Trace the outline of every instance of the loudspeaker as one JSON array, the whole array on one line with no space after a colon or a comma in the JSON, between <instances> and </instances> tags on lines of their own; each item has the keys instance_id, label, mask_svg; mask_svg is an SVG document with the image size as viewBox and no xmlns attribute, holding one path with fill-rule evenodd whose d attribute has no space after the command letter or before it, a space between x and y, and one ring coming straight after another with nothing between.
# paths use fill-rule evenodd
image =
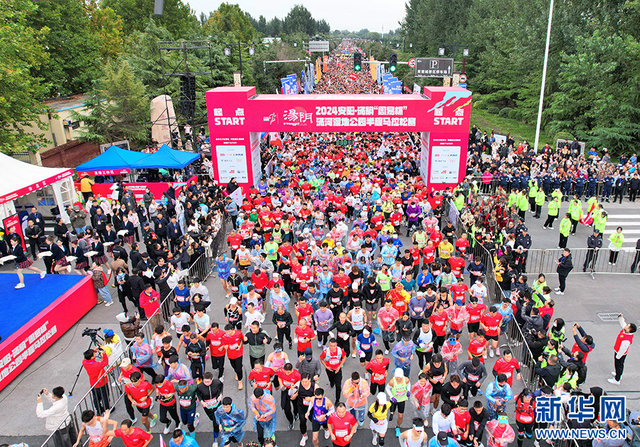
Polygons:
<instances>
[{"instance_id":1,"label":"loudspeaker","mask_svg":"<svg viewBox=\"0 0 640 447\"><path fill-rule=\"evenodd\" d=\"M181 75L181 96L179 109L179 113L186 117L193 117L195 114L196 88L196 79L195 75L188 74L188 75Z\"/></svg>"}]
</instances>

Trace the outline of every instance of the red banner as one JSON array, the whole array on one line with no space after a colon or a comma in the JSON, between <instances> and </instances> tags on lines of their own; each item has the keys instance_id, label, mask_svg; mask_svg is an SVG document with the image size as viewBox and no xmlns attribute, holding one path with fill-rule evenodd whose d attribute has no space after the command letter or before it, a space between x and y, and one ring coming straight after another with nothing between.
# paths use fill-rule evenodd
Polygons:
<instances>
[{"instance_id":1,"label":"red banner","mask_svg":"<svg viewBox=\"0 0 640 447\"><path fill-rule=\"evenodd\" d=\"M122 175L129 174L131 169L125 168L121 169L109 169L90 171L78 171L91 176L97 176L118 175Z\"/></svg>"},{"instance_id":2,"label":"red banner","mask_svg":"<svg viewBox=\"0 0 640 447\"><path fill-rule=\"evenodd\" d=\"M352 80L356 80L357 78L357 74L355 73L351 73L349 76L350 79Z\"/></svg>"},{"instance_id":3,"label":"red banner","mask_svg":"<svg viewBox=\"0 0 640 447\"><path fill-rule=\"evenodd\" d=\"M14 228L17 235L19 235L21 239L22 243L23 250L26 252L27 249L23 232L22 228L18 214L13 215L3 219L3 225L5 229L5 234L9 233L9 228Z\"/></svg>"},{"instance_id":4,"label":"red banner","mask_svg":"<svg viewBox=\"0 0 640 447\"><path fill-rule=\"evenodd\" d=\"M97 297L91 276L86 276L74 286L7 339L2 341L0 348L0 391L4 388L42 354L90 310L97 304Z\"/></svg>"},{"instance_id":5,"label":"red banner","mask_svg":"<svg viewBox=\"0 0 640 447\"><path fill-rule=\"evenodd\" d=\"M184 186L189 184L192 180L197 181L197 176L193 176L185 182L170 182L148 183L126 183L129 190L132 191L136 200L141 200L148 187L156 201L163 199L163 194L168 190L169 185L172 185L176 191L176 195ZM113 183L97 183L92 186L92 191L94 196L99 197L111 198L112 194L112 189Z\"/></svg>"}]
</instances>

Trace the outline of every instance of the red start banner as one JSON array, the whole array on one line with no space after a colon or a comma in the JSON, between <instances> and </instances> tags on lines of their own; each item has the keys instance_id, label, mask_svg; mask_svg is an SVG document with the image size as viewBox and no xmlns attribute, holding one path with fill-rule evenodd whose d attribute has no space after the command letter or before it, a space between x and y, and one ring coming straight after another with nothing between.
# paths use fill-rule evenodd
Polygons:
<instances>
[{"instance_id":1,"label":"red start banner","mask_svg":"<svg viewBox=\"0 0 640 447\"><path fill-rule=\"evenodd\" d=\"M185 182L169 182L147 183L126 183L128 189L132 191L136 200L141 200L147 188L150 190L156 200L162 200L164 194L168 189L170 184L176 191L176 195L184 187L192 181L197 181L197 176L193 176ZM92 186L92 194L97 197L111 198L112 196L114 183L97 183ZM79 191L79 185L76 186Z\"/></svg>"},{"instance_id":2,"label":"red start banner","mask_svg":"<svg viewBox=\"0 0 640 447\"><path fill-rule=\"evenodd\" d=\"M454 185L464 177L467 156L471 98L471 92L461 87L425 87L423 95L257 95L255 87L218 87L207 92L206 97L214 173L219 183L227 183L233 176L242 187L248 187L261 176L258 150L256 150L254 133L271 132L427 132L426 138L433 136L439 140L427 146L428 150L445 147L448 173L445 180L452 180L455 173L456 181L442 182L443 176L436 176L432 182L429 175L424 181L438 188ZM454 158L458 167L451 173ZM428 153L429 159L438 154Z\"/></svg>"}]
</instances>

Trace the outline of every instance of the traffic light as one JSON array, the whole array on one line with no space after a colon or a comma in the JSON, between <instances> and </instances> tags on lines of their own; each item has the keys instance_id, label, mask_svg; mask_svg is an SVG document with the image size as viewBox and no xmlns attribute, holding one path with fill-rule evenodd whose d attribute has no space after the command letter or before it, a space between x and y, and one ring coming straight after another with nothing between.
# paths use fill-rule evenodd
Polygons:
<instances>
[{"instance_id":1,"label":"traffic light","mask_svg":"<svg viewBox=\"0 0 640 447\"><path fill-rule=\"evenodd\" d=\"M391 53L389 59L389 70L391 73L395 73L397 69L397 54L395 53Z\"/></svg>"},{"instance_id":2,"label":"traffic light","mask_svg":"<svg viewBox=\"0 0 640 447\"><path fill-rule=\"evenodd\" d=\"M361 53L354 53L354 71L358 72L361 71L362 65L362 57Z\"/></svg>"}]
</instances>

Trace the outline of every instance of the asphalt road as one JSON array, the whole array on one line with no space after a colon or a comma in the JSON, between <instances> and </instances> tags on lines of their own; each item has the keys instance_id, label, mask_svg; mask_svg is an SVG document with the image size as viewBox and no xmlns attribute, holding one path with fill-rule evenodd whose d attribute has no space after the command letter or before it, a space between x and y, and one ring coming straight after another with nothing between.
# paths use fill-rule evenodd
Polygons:
<instances>
[{"instance_id":1,"label":"asphalt road","mask_svg":"<svg viewBox=\"0 0 640 447\"><path fill-rule=\"evenodd\" d=\"M617 322L605 321L607 314L623 312L629 322L639 323L640 313L637 303L637 292L640 279L637 275L595 275L595 280L586 275L571 273L568 278L566 295L553 297L556 303L554 317L563 317L569 326L576 320L595 338L596 350L589 356L586 388L598 385L610 392L626 394L628 408L639 410L637 383L640 378L640 356L634 354L638 348L633 346L627 360L625 372L620 387L605 382L613 368L612 347L619 328ZM11 444L24 441L32 445L38 445L47 433L43 421L35 417L36 393L43 387L51 388L58 385L70 389L81 365L82 353L87 347L89 340L79 335L84 327L120 328L114 317L122 310L117 302L111 307L97 306L31 365L12 383L0 393L0 443L7 442ZM542 231L542 221L537 221L528 213L526 225L530 226L534 247L545 248L557 245L557 229ZM206 282L213 304L210 311L212 321L223 322L222 307L226 302L225 295L218 279L211 277ZM606 204L607 211L617 220L624 220L626 229L639 225L637 206L626 203L619 205ZM250 388L245 382L245 390L238 390L234 382L233 373L227 362L226 369L225 394L246 411ZM290 432L283 412L278 410L278 445L297 446L301 435L297 426ZM212 428L201 411L204 421L197 431L196 438L200 445L210 445ZM87 375L82 372L74 394L70 399L70 408L89 389ZM569 239L570 247L580 247L591 231L587 227L579 226L577 235ZM371 435L367 422L354 439L354 444L370 443ZM349 358L345 364L343 376L348 377L354 369L363 372L356 359ZM330 398L334 398L333 390L329 388L326 375L323 371L320 382ZM395 422L391 422L387 445L396 445L393 433ZM126 418L124 408L118 408L113 417L118 420ZM418 368L415 362L411 374L412 383L417 379ZM410 409L405 416L404 428L408 428L412 415ZM264 327L271 335L275 335L275 327L269 322ZM548 276L550 287L557 287L557 278ZM469 343L465 332L462 340L463 348ZM514 384L514 394L521 390L522 384ZM162 428L158 426L152 430L156 434L161 433ZM488 370L492 367L493 359L487 359ZM291 359L296 353L285 348ZM4 266L0 271L13 271L10 267ZM509 412L513 417L513 404L509 405ZM329 445L321 436L321 445ZM314 354L320 350L315 343ZM245 359L246 374L249 360ZM246 439L254 439L251 432ZM252 427L252 421L248 421L248 428Z\"/></svg>"}]
</instances>

